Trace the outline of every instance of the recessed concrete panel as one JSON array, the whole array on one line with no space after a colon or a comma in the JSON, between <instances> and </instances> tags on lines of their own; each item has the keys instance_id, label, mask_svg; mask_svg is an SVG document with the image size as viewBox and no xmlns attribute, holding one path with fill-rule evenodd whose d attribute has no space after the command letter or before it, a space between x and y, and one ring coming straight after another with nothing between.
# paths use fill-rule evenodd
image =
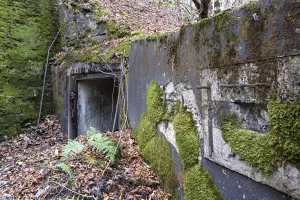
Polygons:
<instances>
[{"instance_id":1,"label":"recessed concrete panel","mask_svg":"<svg viewBox=\"0 0 300 200\"><path fill-rule=\"evenodd\" d=\"M114 79L93 79L91 80L82 80L78 81L78 90L77 113L78 135L84 134L90 127L93 127L100 131L104 132L111 131L113 128L114 119L116 111L116 104L118 96L118 91L117 82L114 81ZM119 129L118 128L119 122L118 116L115 125L115 130Z\"/></svg>"}]
</instances>

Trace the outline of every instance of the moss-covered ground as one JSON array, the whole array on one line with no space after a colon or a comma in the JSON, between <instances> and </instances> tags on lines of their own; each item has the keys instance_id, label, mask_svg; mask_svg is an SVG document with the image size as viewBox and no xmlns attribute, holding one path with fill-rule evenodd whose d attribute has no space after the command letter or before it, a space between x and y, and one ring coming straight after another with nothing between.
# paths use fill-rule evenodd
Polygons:
<instances>
[{"instance_id":1,"label":"moss-covered ground","mask_svg":"<svg viewBox=\"0 0 300 200\"><path fill-rule=\"evenodd\" d=\"M38 112L38 106L41 92L42 80L42 75L46 60L47 50L57 31L53 20L55 0L34 0L20 1L0 0L0 61L0 137L4 135L13 136L19 133L21 126L37 118ZM44 114L52 113L51 100L51 92L50 88L46 92L46 107L44 107Z\"/></svg>"},{"instance_id":2,"label":"moss-covered ground","mask_svg":"<svg viewBox=\"0 0 300 200\"><path fill-rule=\"evenodd\" d=\"M142 149L142 153L145 158L160 176L167 191L171 193L173 199L177 199L178 195L176 189L177 183L172 154L170 144L163 137L158 135L157 124L164 120L172 120L176 134L176 141L178 146L182 168L184 193L187 200L205 199L210 200L223 199L208 172L199 163L199 155L200 145L199 143L200 139L191 113L187 112L183 106L179 103L174 107L174 113L166 114L163 103L163 92L158 83L154 81L151 81L148 87L147 98L147 111L141 115L139 125L135 131L135 135L138 143Z\"/></svg>"},{"instance_id":3,"label":"moss-covered ground","mask_svg":"<svg viewBox=\"0 0 300 200\"><path fill-rule=\"evenodd\" d=\"M255 166L265 174L269 175L277 170L278 165L288 162L294 165L300 169L300 103L285 102L281 102L277 100L271 100L268 105L269 123L270 128L269 133L264 133L264 134L243 128L236 115L228 114L225 118L222 125L222 134L224 139L230 146L234 152L239 153L244 160L251 165Z\"/></svg>"}]
</instances>

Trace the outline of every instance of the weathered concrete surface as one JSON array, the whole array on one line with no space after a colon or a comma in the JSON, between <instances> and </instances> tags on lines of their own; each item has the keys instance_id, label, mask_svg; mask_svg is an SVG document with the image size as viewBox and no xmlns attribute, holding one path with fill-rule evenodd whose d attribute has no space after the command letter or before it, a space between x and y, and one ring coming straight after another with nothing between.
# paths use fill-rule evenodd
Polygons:
<instances>
[{"instance_id":1,"label":"weathered concrete surface","mask_svg":"<svg viewBox=\"0 0 300 200\"><path fill-rule=\"evenodd\" d=\"M60 118L60 120L64 128L64 130L68 130L67 110L68 108L68 77L70 76L76 78L87 78L93 74L106 74L114 78L117 74L119 70L119 65L114 64L109 66L104 64L98 64L83 62L77 63L70 63L72 64L65 63L61 63L61 65L52 68L52 75L54 91L54 102L55 112ZM72 88L72 90L74 89L76 88Z\"/></svg>"},{"instance_id":2,"label":"weathered concrete surface","mask_svg":"<svg viewBox=\"0 0 300 200\"><path fill-rule=\"evenodd\" d=\"M93 5L87 3L78 5L74 2L70 4L66 3L62 3L60 11L60 16L62 25L62 29L63 34L62 41L63 50L66 50L71 47L79 47L89 45L90 42L100 42L104 41L107 37L107 31L103 23L98 23L95 17L94 10L95 9Z\"/></svg>"},{"instance_id":3,"label":"weathered concrete surface","mask_svg":"<svg viewBox=\"0 0 300 200\"><path fill-rule=\"evenodd\" d=\"M213 15L217 13L225 10L230 9L243 5L252 1L259 1L257 0L211 0L210 15Z\"/></svg>"},{"instance_id":4,"label":"weathered concrete surface","mask_svg":"<svg viewBox=\"0 0 300 200\"><path fill-rule=\"evenodd\" d=\"M116 104L118 96L118 92L117 83L114 82L114 79L95 79L93 80L83 80L78 82L78 90L77 111L78 115L77 119L78 129L78 135L84 134L91 127L95 128L102 132L112 131L116 109ZM117 118L115 129L118 130L118 125L119 123Z\"/></svg>"},{"instance_id":5,"label":"weathered concrete surface","mask_svg":"<svg viewBox=\"0 0 300 200\"><path fill-rule=\"evenodd\" d=\"M201 160L209 169L221 191L227 199L285 199L288 198L266 187L263 191L259 189L260 185L208 161L207 158L228 168L249 177L254 180L273 187L280 191L287 193L296 198L300 198L299 171L292 167L281 168L272 176L267 178L255 169L250 167L244 162L235 157L236 161L227 161L230 150L229 146L225 144L220 133L220 129L218 117L220 108L238 113L241 119L245 121L244 125L248 128L263 132L267 131L268 118L266 105L271 95L277 93L279 98L294 101L299 101L299 89L295 84L299 77L300 32L298 30L300 26L300 2L288 0L282 1L262 1L257 4L246 5L232 12L224 12L211 19L204 20L198 24L185 27L178 31L156 41L147 41L133 44L129 60L129 78L128 82L129 94L129 117L132 128L136 128L141 113L145 110L147 85L153 78L166 88L165 92L167 97L169 90L174 91L174 86L188 83L195 96L193 102L197 104L201 121L200 131L203 141L202 146L204 154ZM210 84L213 110L210 119L207 114L207 91L195 88L199 85L206 86ZM211 120L213 135L213 155L209 156L208 129ZM250 87L223 87L223 85L250 84ZM227 190L225 183L233 188L232 193ZM184 100L185 93L180 91L182 95Z\"/></svg>"}]
</instances>

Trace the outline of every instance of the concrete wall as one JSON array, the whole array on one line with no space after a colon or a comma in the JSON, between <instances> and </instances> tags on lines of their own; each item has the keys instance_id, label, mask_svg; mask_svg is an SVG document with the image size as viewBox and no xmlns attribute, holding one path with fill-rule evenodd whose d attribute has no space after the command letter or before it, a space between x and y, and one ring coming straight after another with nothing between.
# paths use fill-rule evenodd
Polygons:
<instances>
[{"instance_id":1,"label":"concrete wall","mask_svg":"<svg viewBox=\"0 0 300 200\"><path fill-rule=\"evenodd\" d=\"M111 131L113 127L114 117L115 119L116 104L118 96L118 91L117 82L115 83L113 78L111 79L103 79L83 80L78 82L78 95L77 108L78 116L77 120L78 128L78 135L84 134L91 127L95 128L100 131L103 132ZM116 125L120 124L117 117ZM118 130L118 126L115 126L116 130Z\"/></svg>"},{"instance_id":2,"label":"concrete wall","mask_svg":"<svg viewBox=\"0 0 300 200\"><path fill-rule=\"evenodd\" d=\"M158 81L162 87L167 88L170 84L179 89L183 83L185 90L173 89L175 98L187 103L186 97L191 97L187 91L193 91L194 99L185 105L194 113L194 119L198 122L202 145L202 163L210 172L223 195L228 199L290 199L288 197L260 184L265 184L300 199L299 170L291 165L283 166L271 176L267 177L254 167L252 167L241 159L230 157L231 151L229 145L225 143L220 132L219 115L221 109L237 113L246 128L253 129L262 133L268 130L268 111L266 106L271 96L275 94L284 101L298 102L300 97L299 88L294 83L300 79L300 65L299 61L300 45L300 26L299 13L300 5L299 1L286 0L282 1L262 1L256 4L246 5L236 10L224 12L213 18L204 20L195 25L183 27L180 31L170 34L165 38L159 38L154 41L146 41L133 44L129 59L129 78L128 82L129 94L129 118L132 128L137 127L141 113L146 110L146 93L148 83L152 80ZM213 106L211 118L207 114L207 106L208 100L206 90L196 89L198 85L206 86L211 84L211 102ZM211 156L208 141L208 123L212 123L213 137L213 151ZM235 84L254 84L254 86L238 88L222 87ZM195 102L199 111L193 108ZM169 90L164 89L166 96ZM169 133L171 144L172 138Z\"/></svg>"},{"instance_id":3,"label":"concrete wall","mask_svg":"<svg viewBox=\"0 0 300 200\"><path fill-rule=\"evenodd\" d=\"M115 75L110 71L112 70L117 73L119 70L117 64L113 64L109 66L105 64L99 64L84 62L76 62L70 64L64 63L52 69L52 75L54 86L54 102L55 112L60 118L60 120L65 131L69 130L68 129L68 120L67 116L68 104L68 78L69 76L81 78L87 78L92 74L111 74L111 79ZM93 82L92 85L96 87L91 87L92 88L87 87L87 90L82 90L80 89L83 85L79 83L79 91L83 94L88 94L94 91L101 92L102 86L97 87L97 83ZM85 109L91 111L88 107L89 105L84 104L83 102L79 102L82 106L86 106ZM97 100L85 103L101 103L99 98L99 101ZM112 85L108 84L108 88L103 89L106 91L111 89ZM83 98L82 101L88 101L88 98ZM91 116L97 115L94 113L90 113ZM84 128L81 132L86 130ZM97 118L100 119L99 115Z\"/></svg>"}]
</instances>

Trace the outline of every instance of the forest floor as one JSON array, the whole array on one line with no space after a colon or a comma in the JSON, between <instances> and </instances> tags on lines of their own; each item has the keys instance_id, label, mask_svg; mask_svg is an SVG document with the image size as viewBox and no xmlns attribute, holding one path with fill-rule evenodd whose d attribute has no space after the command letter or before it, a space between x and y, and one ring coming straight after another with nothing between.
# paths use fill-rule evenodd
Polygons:
<instances>
[{"instance_id":1,"label":"forest floor","mask_svg":"<svg viewBox=\"0 0 300 200\"><path fill-rule=\"evenodd\" d=\"M149 34L173 31L179 29L179 27L183 25L189 21L185 16L182 9L179 8L179 7L169 3L165 3L161 0L100 0L102 1L94 0L89 0L89 3L99 5L103 9L109 9L109 18L118 24L125 24L132 30L136 30L143 31L145 34ZM194 9L191 6L190 9Z\"/></svg>"},{"instance_id":2,"label":"forest floor","mask_svg":"<svg viewBox=\"0 0 300 200\"><path fill-rule=\"evenodd\" d=\"M0 143L0 199L75 199L124 199L128 200L135 199L168 199L169 195L162 190L158 176L153 172L148 164L142 158L140 149L130 131L109 133L104 134L109 138L116 141L120 141L120 155L116 162L110 162L104 154L87 145L85 147L83 151L77 154L66 161L63 160L62 155L63 148L67 143L67 135L62 130L58 119L54 116L49 116L37 127L33 127L24 131L24 133L17 138ZM64 161L70 168L71 172L67 172L56 166ZM87 141L86 136L83 135L75 139L86 145Z\"/></svg>"}]
</instances>

